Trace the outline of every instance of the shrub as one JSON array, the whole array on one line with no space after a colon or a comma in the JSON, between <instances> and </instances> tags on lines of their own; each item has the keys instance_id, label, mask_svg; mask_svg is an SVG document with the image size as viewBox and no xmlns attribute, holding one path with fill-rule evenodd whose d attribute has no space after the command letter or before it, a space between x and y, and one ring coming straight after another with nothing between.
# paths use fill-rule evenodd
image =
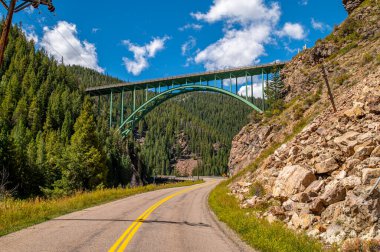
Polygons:
<instances>
[{"instance_id":1,"label":"shrub","mask_svg":"<svg viewBox=\"0 0 380 252\"><path fill-rule=\"evenodd\" d=\"M251 186L250 193L253 197L254 196L261 197L265 195L265 190L262 184L258 182L256 182Z\"/></svg>"},{"instance_id":2,"label":"shrub","mask_svg":"<svg viewBox=\"0 0 380 252\"><path fill-rule=\"evenodd\" d=\"M335 78L335 83L339 86L343 85L350 77L350 75L346 73L344 73Z\"/></svg>"},{"instance_id":3,"label":"shrub","mask_svg":"<svg viewBox=\"0 0 380 252\"><path fill-rule=\"evenodd\" d=\"M377 65L380 65L380 54L378 54L376 58L376 61Z\"/></svg>"},{"instance_id":4,"label":"shrub","mask_svg":"<svg viewBox=\"0 0 380 252\"><path fill-rule=\"evenodd\" d=\"M362 57L361 65L363 66L369 63L373 60L373 58L372 54L371 54L367 52L368 53L365 53Z\"/></svg>"}]
</instances>

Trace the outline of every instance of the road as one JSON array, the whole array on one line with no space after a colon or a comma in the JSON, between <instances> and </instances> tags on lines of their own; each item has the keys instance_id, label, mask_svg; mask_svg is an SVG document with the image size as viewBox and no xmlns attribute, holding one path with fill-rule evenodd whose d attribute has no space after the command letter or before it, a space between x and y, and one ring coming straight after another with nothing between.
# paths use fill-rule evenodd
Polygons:
<instances>
[{"instance_id":1,"label":"road","mask_svg":"<svg viewBox=\"0 0 380 252\"><path fill-rule=\"evenodd\" d=\"M211 179L202 184L186 187L166 189L142 194L72 213L31 227L0 238L0 251L12 252L25 251L104 251L142 251L146 252L153 251L216 251L220 252L243 251L250 250L232 234L217 223L209 211L207 204L207 196L220 180Z\"/></svg>"}]
</instances>

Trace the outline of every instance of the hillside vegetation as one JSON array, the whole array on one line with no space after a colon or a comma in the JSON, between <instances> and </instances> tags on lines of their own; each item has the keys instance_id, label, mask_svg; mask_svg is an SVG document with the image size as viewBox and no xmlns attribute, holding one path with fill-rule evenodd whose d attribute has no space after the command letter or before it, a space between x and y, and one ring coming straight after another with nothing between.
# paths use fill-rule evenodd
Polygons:
<instances>
[{"instance_id":1,"label":"hillside vegetation","mask_svg":"<svg viewBox=\"0 0 380 252\"><path fill-rule=\"evenodd\" d=\"M9 38L9 44L5 53L5 62L0 71L0 198L12 196L22 198L37 196L58 197L68 195L78 191L109 187L126 186L131 183L135 184L148 183L152 174L176 174L174 167L179 159L196 159L199 174L220 175L227 172L227 162L232 138L247 121L247 115L250 110L233 99L210 93L197 93L180 96L163 104L151 112L139 125L133 135L138 139L123 139L118 130L120 114L120 96L114 97L113 128L109 129L109 96L102 97L99 104L97 99L86 97L84 90L88 87L121 82L119 80L82 67L74 66L66 66L48 56L46 52L37 49L32 41L27 41L21 27L13 26ZM125 99L126 114L130 112L131 97L126 95ZM138 93L137 103L141 104L143 95ZM129 157L137 157L136 161Z\"/></svg>"}]
</instances>

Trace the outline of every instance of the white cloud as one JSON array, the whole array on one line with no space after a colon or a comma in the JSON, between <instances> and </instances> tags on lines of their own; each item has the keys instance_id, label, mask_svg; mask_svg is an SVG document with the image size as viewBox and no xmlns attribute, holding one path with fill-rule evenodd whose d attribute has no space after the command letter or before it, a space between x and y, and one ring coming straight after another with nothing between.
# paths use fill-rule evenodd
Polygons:
<instances>
[{"instance_id":1,"label":"white cloud","mask_svg":"<svg viewBox=\"0 0 380 252\"><path fill-rule=\"evenodd\" d=\"M287 36L294 39L300 40L305 38L306 36L305 32L302 26L303 25L301 25L297 23L292 23L286 22L282 30L278 31L277 34L281 37Z\"/></svg>"},{"instance_id":2,"label":"white cloud","mask_svg":"<svg viewBox=\"0 0 380 252\"><path fill-rule=\"evenodd\" d=\"M38 36L35 31L35 27L33 25L29 25L28 27L28 24L25 28L25 30L23 27L23 31L25 35L27 40L29 41L33 40L36 45L39 41L39 40Z\"/></svg>"},{"instance_id":3,"label":"white cloud","mask_svg":"<svg viewBox=\"0 0 380 252\"><path fill-rule=\"evenodd\" d=\"M265 54L265 50L264 45L270 42L271 30L273 30L281 15L280 7L276 2L270 5L266 5L263 0L215 0L208 13L192 13L192 16L198 20L202 20L211 23L219 21L223 21L225 25L224 30L224 36L220 39L195 55L194 61L199 64L203 64L207 70L222 69L228 67L235 67L254 64L259 62L258 58Z\"/></svg>"},{"instance_id":4,"label":"white cloud","mask_svg":"<svg viewBox=\"0 0 380 252\"><path fill-rule=\"evenodd\" d=\"M44 35L40 44L46 51L56 59L60 61L63 56L64 64L71 65L78 65L90 68L95 70L99 72L104 72L104 69L98 65L98 61L96 49L95 45L86 41L80 41L77 35L78 35L77 29L75 24L69 23L65 21L59 21L56 26L51 29L47 27L43 28Z\"/></svg>"},{"instance_id":5,"label":"white cloud","mask_svg":"<svg viewBox=\"0 0 380 252\"><path fill-rule=\"evenodd\" d=\"M200 30L204 27L202 25L193 23L188 23L190 24L187 24L177 29L180 31L184 31L190 29L196 30Z\"/></svg>"},{"instance_id":6,"label":"white cloud","mask_svg":"<svg viewBox=\"0 0 380 252\"><path fill-rule=\"evenodd\" d=\"M203 20L212 23L217 21L226 20L231 23L242 23L246 24L252 22L257 22L262 23L262 21L277 22L280 16L280 8L277 3L273 3L269 6L266 6L263 0L214 0L213 7L212 5L208 13L192 13L192 16L199 20Z\"/></svg>"},{"instance_id":7,"label":"white cloud","mask_svg":"<svg viewBox=\"0 0 380 252\"><path fill-rule=\"evenodd\" d=\"M306 6L308 4L308 0L299 0L298 3L300 5Z\"/></svg>"},{"instance_id":8,"label":"white cloud","mask_svg":"<svg viewBox=\"0 0 380 252\"><path fill-rule=\"evenodd\" d=\"M188 40L188 41L185 42L181 47L181 52L183 56L188 55L189 51L193 49L196 45L197 42L195 38L191 36L190 36Z\"/></svg>"},{"instance_id":9,"label":"white cloud","mask_svg":"<svg viewBox=\"0 0 380 252\"><path fill-rule=\"evenodd\" d=\"M264 44L267 40L270 34L270 27L265 25L258 26L254 25L241 30L237 30L235 29L227 31L224 37L197 54L195 58L195 63L203 63L206 69L210 70L217 69L221 69L229 67L236 67L250 65L254 63L258 63L258 57L265 54Z\"/></svg>"},{"instance_id":10,"label":"white cloud","mask_svg":"<svg viewBox=\"0 0 380 252\"><path fill-rule=\"evenodd\" d=\"M320 22L316 21L313 17L311 20L311 22L313 29L318 30L322 32L324 32L325 30L329 30L332 28L328 25L323 23L324 22Z\"/></svg>"},{"instance_id":11,"label":"white cloud","mask_svg":"<svg viewBox=\"0 0 380 252\"><path fill-rule=\"evenodd\" d=\"M252 90L253 92L253 97L260 98L262 97L262 84L260 83L253 83L252 85L248 85L246 90L246 86L245 85L239 88L238 94L242 96L246 96L247 90L248 92L248 97L251 97L252 95Z\"/></svg>"},{"instance_id":12,"label":"white cloud","mask_svg":"<svg viewBox=\"0 0 380 252\"><path fill-rule=\"evenodd\" d=\"M170 37L166 36L162 38L155 38L149 43L142 46L137 45L133 43L129 40L122 41L123 44L127 46L129 51L133 53L134 57L133 60L123 56L123 61L127 71L131 73L136 76L140 74L143 70L149 67L148 59L156 56L157 52L163 50L165 47L165 43Z\"/></svg>"}]
</instances>

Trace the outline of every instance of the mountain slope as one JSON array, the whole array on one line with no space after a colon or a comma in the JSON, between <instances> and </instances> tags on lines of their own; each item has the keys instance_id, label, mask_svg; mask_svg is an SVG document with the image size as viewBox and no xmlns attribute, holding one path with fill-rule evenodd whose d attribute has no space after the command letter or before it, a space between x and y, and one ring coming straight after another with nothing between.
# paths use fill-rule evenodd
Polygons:
<instances>
[{"instance_id":1,"label":"mountain slope","mask_svg":"<svg viewBox=\"0 0 380 252\"><path fill-rule=\"evenodd\" d=\"M291 229L304 231L310 236L317 238L328 244L338 243L345 249L358 249L364 247L379 246L380 228L378 219L380 216L379 193L378 189L372 190L377 179L380 175L379 139L380 129L380 5L374 0L344 2L349 7L350 15L343 23L335 28L331 35L317 42L315 46L295 56L282 72L287 91L286 101L288 105L281 115L248 124L233 140L229 163L230 172L238 175L229 186L229 190L239 201L240 207L250 209L259 218L270 222L282 221ZM321 63L325 66L338 110L335 114L332 110L321 72Z\"/></svg>"}]
</instances>

